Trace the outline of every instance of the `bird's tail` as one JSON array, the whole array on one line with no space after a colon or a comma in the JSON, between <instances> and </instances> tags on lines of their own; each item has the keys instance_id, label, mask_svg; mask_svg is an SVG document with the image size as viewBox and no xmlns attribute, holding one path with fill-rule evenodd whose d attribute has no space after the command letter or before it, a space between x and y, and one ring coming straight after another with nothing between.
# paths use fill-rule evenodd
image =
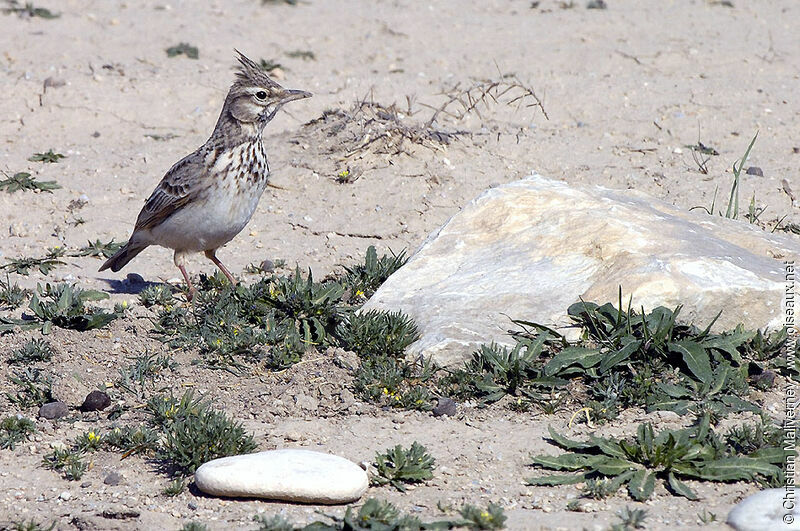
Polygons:
<instances>
[{"instance_id":1,"label":"bird's tail","mask_svg":"<svg viewBox=\"0 0 800 531\"><path fill-rule=\"evenodd\" d=\"M149 246L147 245L133 243L129 241L116 253L103 264L99 269L100 272L110 268L112 271L116 272L123 268L124 266L141 252Z\"/></svg>"}]
</instances>

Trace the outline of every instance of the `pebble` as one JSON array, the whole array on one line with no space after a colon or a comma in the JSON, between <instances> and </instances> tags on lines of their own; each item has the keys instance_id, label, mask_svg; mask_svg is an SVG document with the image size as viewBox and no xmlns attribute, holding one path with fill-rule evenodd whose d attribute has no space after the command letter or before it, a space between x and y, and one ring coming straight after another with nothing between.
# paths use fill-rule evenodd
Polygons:
<instances>
[{"instance_id":1,"label":"pebble","mask_svg":"<svg viewBox=\"0 0 800 531\"><path fill-rule=\"evenodd\" d=\"M432 412L434 417L445 416L452 416L456 414L457 408L457 403L453 400L449 398L443 397L438 399L437 405L434 408Z\"/></svg>"},{"instance_id":2,"label":"pebble","mask_svg":"<svg viewBox=\"0 0 800 531\"><path fill-rule=\"evenodd\" d=\"M64 501L68 501L72 496L70 492L68 491L63 491L59 496L60 499Z\"/></svg>"},{"instance_id":3,"label":"pebble","mask_svg":"<svg viewBox=\"0 0 800 531\"><path fill-rule=\"evenodd\" d=\"M58 401L45 404L41 406L38 413L39 417L47 419L55 419L65 417L69 411L68 405L63 402Z\"/></svg>"},{"instance_id":4,"label":"pebble","mask_svg":"<svg viewBox=\"0 0 800 531\"><path fill-rule=\"evenodd\" d=\"M764 176L763 171L760 167L752 166L747 168L746 173L748 175L752 175L762 177Z\"/></svg>"},{"instance_id":5,"label":"pebble","mask_svg":"<svg viewBox=\"0 0 800 531\"><path fill-rule=\"evenodd\" d=\"M120 484L123 480L123 476L116 471L112 471L106 476L104 480L104 484L112 486L116 486Z\"/></svg>"},{"instance_id":6,"label":"pebble","mask_svg":"<svg viewBox=\"0 0 800 531\"><path fill-rule=\"evenodd\" d=\"M794 493L790 494L785 488L767 489L747 497L737 504L729 513L727 519L728 525L738 531L753 531L772 530L791 531L800 530L800 507Z\"/></svg>"},{"instance_id":7,"label":"pebble","mask_svg":"<svg viewBox=\"0 0 800 531\"><path fill-rule=\"evenodd\" d=\"M308 503L341 504L354 502L361 498L368 486L367 473L356 464L342 457L324 453L297 449L283 449L217 459L201 465L195 473L195 483L199 490L209 495L236 497L252 497Z\"/></svg>"},{"instance_id":8,"label":"pebble","mask_svg":"<svg viewBox=\"0 0 800 531\"><path fill-rule=\"evenodd\" d=\"M110 397L104 392L96 390L89 393L80 407L80 411L85 412L98 411L107 408L111 403Z\"/></svg>"}]
</instances>

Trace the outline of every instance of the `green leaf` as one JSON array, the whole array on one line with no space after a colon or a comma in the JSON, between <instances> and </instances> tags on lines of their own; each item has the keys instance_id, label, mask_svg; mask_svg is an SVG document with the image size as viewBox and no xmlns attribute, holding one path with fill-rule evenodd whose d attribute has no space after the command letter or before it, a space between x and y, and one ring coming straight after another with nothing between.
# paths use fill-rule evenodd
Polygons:
<instances>
[{"instance_id":1,"label":"green leaf","mask_svg":"<svg viewBox=\"0 0 800 531\"><path fill-rule=\"evenodd\" d=\"M648 406L646 411L650 412L659 410L672 411L680 415L684 415L687 413L692 402L685 400L677 400L659 400Z\"/></svg>"},{"instance_id":2,"label":"green leaf","mask_svg":"<svg viewBox=\"0 0 800 531\"><path fill-rule=\"evenodd\" d=\"M677 478L675 476L671 471L668 476L668 483L673 492L678 495L682 496L690 500L694 501L700 498L693 492L691 488Z\"/></svg>"},{"instance_id":3,"label":"green leaf","mask_svg":"<svg viewBox=\"0 0 800 531\"><path fill-rule=\"evenodd\" d=\"M668 347L670 351L681 354L685 363L694 376L701 382L710 382L712 378L712 373L709 356L701 344L688 340L668 343Z\"/></svg>"},{"instance_id":4,"label":"green leaf","mask_svg":"<svg viewBox=\"0 0 800 531\"><path fill-rule=\"evenodd\" d=\"M552 358L544 367L543 371L545 375L550 376L557 374L563 369L572 365L577 364L584 368L588 368L598 364L603 358L603 353L598 349L592 349L580 347L567 347Z\"/></svg>"},{"instance_id":5,"label":"green leaf","mask_svg":"<svg viewBox=\"0 0 800 531\"><path fill-rule=\"evenodd\" d=\"M557 433L551 425L549 425L548 429L551 439L560 447L568 450L585 449L594 447L595 445L591 443L572 440L564 436Z\"/></svg>"},{"instance_id":6,"label":"green leaf","mask_svg":"<svg viewBox=\"0 0 800 531\"><path fill-rule=\"evenodd\" d=\"M630 494L632 498L638 501L645 501L651 497L655 486L655 473L652 472L645 469L638 469L633 475L628 485L629 494Z\"/></svg>"},{"instance_id":7,"label":"green leaf","mask_svg":"<svg viewBox=\"0 0 800 531\"><path fill-rule=\"evenodd\" d=\"M618 442L614 440L600 437L590 434L588 439L606 455L625 459L627 456L620 446Z\"/></svg>"},{"instance_id":8,"label":"green leaf","mask_svg":"<svg viewBox=\"0 0 800 531\"><path fill-rule=\"evenodd\" d=\"M699 470L702 479L717 481L727 481L750 480L759 475L773 477L779 475L780 469L776 466L751 457L729 457L705 463Z\"/></svg>"},{"instance_id":9,"label":"green leaf","mask_svg":"<svg viewBox=\"0 0 800 531\"><path fill-rule=\"evenodd\" d=\"M537 486L551 486L577 484L586 480L586 474L580 474L574 475L570 474L568 475L556 475L528 478L525 480L528 485Z\"/></svg>"},{"instance_id":10,"label":"green leaf","mask_svg":"<svg viewBox=\"0 0 800 531\"><path fill-rule=\"evenodd\" d=\"M573 471L593 467L597 461L602 460L605 456L600 456L588 454L568 453L557 456L545 455L533 456L531 464L537 466L553 470L566 470Z\"/></svg>"},{"instance_id":11,"label":"green leaf","mask_svg":"<svg viewBox=\"0 0 800 531\"><path fill-rule=\"evenodd\" d=\"M641 341L635 340L630 342L620 349L612 353L606 354L602 360L598 368L600 374L603 374L612 368L625 361L637 350L641 347Z\"/></svg>"},{"instance_id":12,"label":"green leaf","mask_svg":"<svg viewBox=\"0 0 800 531\"><path fill-rule=\"evenodd\" d=\"M594 469L601 474L608 476L616 476L638 468L636 464L625 459L608 457L593 464Z\"/></svg>"}]
</instances>

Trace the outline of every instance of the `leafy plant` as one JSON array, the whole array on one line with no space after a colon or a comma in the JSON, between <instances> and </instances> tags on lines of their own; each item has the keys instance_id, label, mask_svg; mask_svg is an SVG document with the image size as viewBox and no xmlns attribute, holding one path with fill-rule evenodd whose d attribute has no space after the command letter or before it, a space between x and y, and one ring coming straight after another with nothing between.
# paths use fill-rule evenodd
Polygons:
<instances>
[{"instance_id":1,"label":"leafy plant","mask_svg":"<svg viewBox=\"0 0 800 531\"><path fill-rule=\"evenodd\" d=\"M148 428L140 426L138 427L126 426L124 427L116 427L109 431L103 436L102 443L105 448L120 450L129 455L142 452L153 453L158 447L158 443L159 437L157 432Z\"/></svg>"},{"instance_id":2,"label":"leafy plant","mask_svg":"<svg viewBox=\"0 0 800 531\"><path fill-rule=\"evenodd\" d=\"M170 497L174 497L179 495L185 490L186 484L186 480L182 477L178 477L172 481L163 489L162 493L166 496Z\"/></svg>"},{"instance_id":3,"label":"leafy plant","mask_svg":"<svg viewBox=\"0 0 800 531\"><path fill-rule=\"evenodd\" d=\"M18 521L12 522L11 527L7 527L9 531L52 531L56 526L56 521L51 522L46 528L44 524L40 524L34 519L29 520Z\"/></svg>"},{"instance_id":4,"label":"leafy plant","mask_svg":"<svg viewBox=\"0 0 800 531\"><path fill-rule=\"evenodd\" d=\"M257 294L258 302L274 309L286 320L293 322L298 332L306 343L322 344L333 331L342 313L338 305L345 289L337 282L314 283L310 268L305 280L297 266L293 277L275 277L266 284L261 283L253 288Z\"/></svg>"},{"instance_id":5,"label":"leafy plant","mask_svg":"<svg viewBox=\"0 0 800 531\"><path fill-rule=\"evenodd\" d=\"M381 357L364 359L355 374L354 387L357 395L365 400L393 407L420 410L430 410L432 399L430 391L423 384L431 381L438 369L429 361L424 363L418 362L411 363L393 358Z\"/></svg>"},{"instance_id":6,"label":"leafy plant","mask_svg":"<svg viewBox=\"0 0 800 531\"><path fill-rule=\"evenodd\" d=\"M33 162L56 163L61 159L66 157L62 154L53 152L53 150L51 149L46 152L33 154L28 160Z\"/></svg>"},{"instance_id":7,"label":"leafy plant","mask_svg":"<svg viewBox=\"0 0 800 531\"><path fill-rule=\"evenodd\" d=\"M85 246L70 255L72 256L89 256L105 258L109 258L115 254L126 242L115 242L113 238L109 242L103 243L98 239L93 242L89 240Z\"/></svg>"},{"instance_id":8,"label":"leafy plant","mask_svg":"<svg viewBox=\"0 0 800 531\"><path fill-rule=\"evenodd\" d=\"M16 282L12 285L7 274L6 276L6 281L0 280L0 307L18 308L23 304L30 294L30 290L21 288Z\"/></svg>"},{"instance_id":9,"label":"leafy plant","mask_svg":"<svg viewBox=\"0 0 800 531\"><path fill-rule=\"evenodd\" d=\"M351 267L345 267L346 272L341 281L356 300L365 300L372 296L377 289L396 271L408 261L404 250L398 254L384 255L378 258L375 246L369 246L366 253L364 263Z\"/></svg>"},{"instance_id":10,"label":"leafy plant","mask_svg":"<svg viewBox=\"0 0 800 531\"><path fill-rule=\"evenodd\" d=\"M632 509L626 506L615 514L620 518L621 522L612 526L611 531L627 531L646 528L644 523L648 512L644 509Z\"/></svg>"},{"instance_id":11,"label":"leafy plant","mask_svg":"<svg viewBox=\"0 0 800 531\"><path fill-rule=\"evenodd\" d=\"M108 299L109 294L94 290L83 290L66 283L52 285L48 283L44 288L37 284L37 289L33 296L29 306L35 320L41 328L44 335L49 334L53 325L63 328L84 331L104 327L117 317L117 314L95 309L87 309L86 302Z\"/></svg>"},{"instance_id":12,"label":"leafy plant","mask_svg":"<svg viewBox=\"0 0 800 531\"><path fill-rule=\"evenodd\" d=\"M672 493L694 500L698 497L683 480L688 479L717 482L775 480L781 478L782 472L778 465L783 462L784 454L780 447L765 448L747 455L742 455L724 445L709 426L709 418L705 415L694 429L666 430L656 434L651 424L639 424L634 440L607 438L590 435L587 442L570 440L549 428L551 438L554 443L569 452L556 457L547 455L535 456L532 462L534 466L552 470L578 472L577 474L555 475L527 479L530 485L556 485L583 482L609 477L613 482L610 487L627 485L630 496L639 502L651 498L657 480L661 480Z\"/></svg>"},{"instance_id":13,"label":"leafy plant","mask_svg":"<svg viewBox=\"0 0 800 531\"><path fill-rule=\"evenodd\" d=\"M26 2L23 6L16 0L7 0L9 6L3 9L5 13L14 13L22 17L37 17L45 19L53 19L61 17L59 13L54 13L48 9L45 8L35 7L32 2Z\"/></svg>"},{"instance_id":14,"label":"leafy plant","mask_svg":"<svg viewBox=\"0 0 800 531\"><path fill-rule=\"evenodd\" d=\"M48 469L60 471L65 479L72 481L80 480L89 466L83 461L81 452L65 448L56 448L51 453L44 456L43 461L43 466Z\"/></svg>"},{"instance_id":15,"label":"leafy plant","mask_svg":"<svg viewBox=\"0 0 800 531\"><path fill-rule=\"evenodd\" d=\"M43 339L34 339L27 342L19 349L13 352L9 358L7 363L20 365L38 362L50 361L53 354L53 349L49 342Z\"/></svg>"},{"instance_id":16,"label":"leafy plant","mask_svg":"<svg viewBox=\"0 0 800 531\"><path fill-rule=\"evenodd\" d=\"M90 431L80 434L73 443L73 447L79 451L82 452L96 451L103 445L105 438L94 431Z\"/></svg>"},{"instance_id":17,"label":"leafy plant","mask_svg":"<svg viewBox=\"0 0 800 531\"><path fill-rule=\"evenodd\" d=\"M433 470L435 466L435 460L427 453L427 449L415 441L410 448L406 449L399 445L376 454L375 461L376 474L372 476L371 483L375 485L383 485L390 484L400 491L405 492L405 483L415 483L422 482L433 477Z\"/></svg>"},{"instance_id":18,"label":"leafy plant","mask_svg":"<svg viewBox=\"0 0 800 531\"><path fill-rule=\"evenodd\" d=\"M177 45L167 48L166 51L168 57L175 57L182 54L189 58L194 59L199 59L199 53L198 48L187 43L182 42Z\"/></svg>"},{"instance_id":19,"label":"leafy plant","mask_svg":"<svg viewBox=\"0 0 800 531\"><path fill-rule=\"evenodd\" d=\"M0 449L14 449L16 444L28 440L29 436L36 431L34 422L27 418L15 416L7 416L0 423Z\"/></svg>"},{"instance_id":20,"label":"leafy plant","mask_svg":"<svg viewBox=\"0 0 800 531\"><path fill-rule=\"evenodd\" d=\"M419 338L417 327L411 318L400 312L388 312L377 310L370 310L366 312L350 314L336 329L336 334L344 348L355 352L362 358L373 358L377 357L398 358L402 356L406 348Z\"/></svg>"},{"instance_id":21,"label":"leafy plant","mask_svg":"<svg viewBox=\"0 0 800 531\"><path fill-rule=\"evenodd\" d=\"M15 371L9 376L9 380L18 387L17 394L6 393L6 397L14 404L20 408L37 407L50 402L54 401L52 390L52 378L39 369L35 368L27 367L19 371Z\"/></svg>"},{"instance_id":22,"label":"leafy plant","mask_svg":"<svg viewBox=\"0 0 800 531\"><path fill-rule=\"evenodd\" d=\"M149 286L140 292L139 297L141 304L147 308L150 308L154 306L167 306L173 302L174 298L170 287L166 285L156 284L155 285Z\"/></svg>"},{"instance_id":23,"label":"leafy plant","mask_svg":"<svg viewBox=\"0 0 800 531\"><path fill-rule=\"evenodd\" d=\"M506 519L503 508L490 502L485 510L468 504L459 509L459 516L448 519L428 522L423 522L415 516L403 514L390 502L369 498L357 511L352 507L348 507L343 517L325 515L332 523L318 521L302 527L294 527L282 517L265 518L260 516L256 520L261 522L260 531L287 531L291 530L316 531L413 531L425 529L443 529L464 528L472 530L494 530L503 529Z\"/></svg>"},{"instance_id":24,"label":"leafy plant","mask_svg":"<svg viewBox=\"0 0 800 531\"><path fill-rule=\"evenodd\" d=\"M18 172L12 176L0 181L0 189L4 189L8 193L13 193L22 190L39 190L37 191L52 193L52 191L62 187L55 181L38 181L32 178L30 173L24 172Z\"/></svg>"},{"instance_id":25,"label":"leafy plant","mask_svg":"<svg viewBox=\"0 0 800 531\"><path fill-rule=\"evenodd\" d=\"M495 402L507 394L515 396L521 394L530 398L540 398L537 390L551 389L558 385L565 385L568 381L555 375L547 375L544 371L545 366L542 359L545 343L550 337L546 334L540 334L535 341L525 340L518 341L513 349L495 344L481 345L462 369L453 370L445 383L450 386L452 394L463 398L474 397L479 398L488 403Z\"/></svg>"},{"instance_id":26,"label":"leafy plant","mask_svg":"<svg viewBox=\"0 0 800 531\"><path fill-rule=\"evenodd\" d=\"M65 262L58 259L64 255L64 250L60 248L51 248L44 257L38 258L31 258L9 259L7 263L0 267L0 269L4 269L9 272L29 276L31 268L38 268L43 275L48 275L52 269L60 265L65 265Z\"/></svg>"},{"instance_id":27,"label":"leafy plant","mask_svg":"<svg viewBox=\"0 0 800 531\"><path fill-rule=\"evenodd\" d=\"M125 369L119 368L120 379L117 384L122 388L128 391L141 395L147 387L148 380L152 380L163 371L168 370L173 370L177 365L171 357L167 355L162 355L144 353L134 358L128 358L134 362Z\"/></svg>"},{"instance_id":28,"label":"leafy plant","mask_svg":"<svg viewBox=\"0 0 800 531\"><path fill-rule=\"evenodd\" d=\"M215 458L252 452L257 447L253 437L245 432L241 424L230 419L222 412L212 410L208 404L194 398L193 391L187 391L179 400L172 397L155 397L148 402L147 407L152 416L152 422L164 430L164 438L157 452L158 457L183 472L192 473L202 464Z\"/></svg>"}]
</instances>

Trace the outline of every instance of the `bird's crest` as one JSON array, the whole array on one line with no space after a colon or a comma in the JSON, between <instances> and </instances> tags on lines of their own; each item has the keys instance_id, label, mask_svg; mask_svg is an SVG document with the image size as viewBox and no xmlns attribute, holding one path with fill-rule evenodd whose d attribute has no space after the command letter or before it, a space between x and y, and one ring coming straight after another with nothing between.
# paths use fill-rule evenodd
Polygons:
<instances>
[{"instance_id":1,"label":"bird's crest","mask_svg":"<svg viewBox=\"0 0 800 531\"><path fill-rule=\"evenodd\" d=\"M240 69L236 72L237 84L244 85L254 85L267 88L271 87L278 88L282 88L280 85L267 76L265 72L254 62L239 51L235 50L238 55L238 60L240 64Z\"/></svg>"}]
</instances>

